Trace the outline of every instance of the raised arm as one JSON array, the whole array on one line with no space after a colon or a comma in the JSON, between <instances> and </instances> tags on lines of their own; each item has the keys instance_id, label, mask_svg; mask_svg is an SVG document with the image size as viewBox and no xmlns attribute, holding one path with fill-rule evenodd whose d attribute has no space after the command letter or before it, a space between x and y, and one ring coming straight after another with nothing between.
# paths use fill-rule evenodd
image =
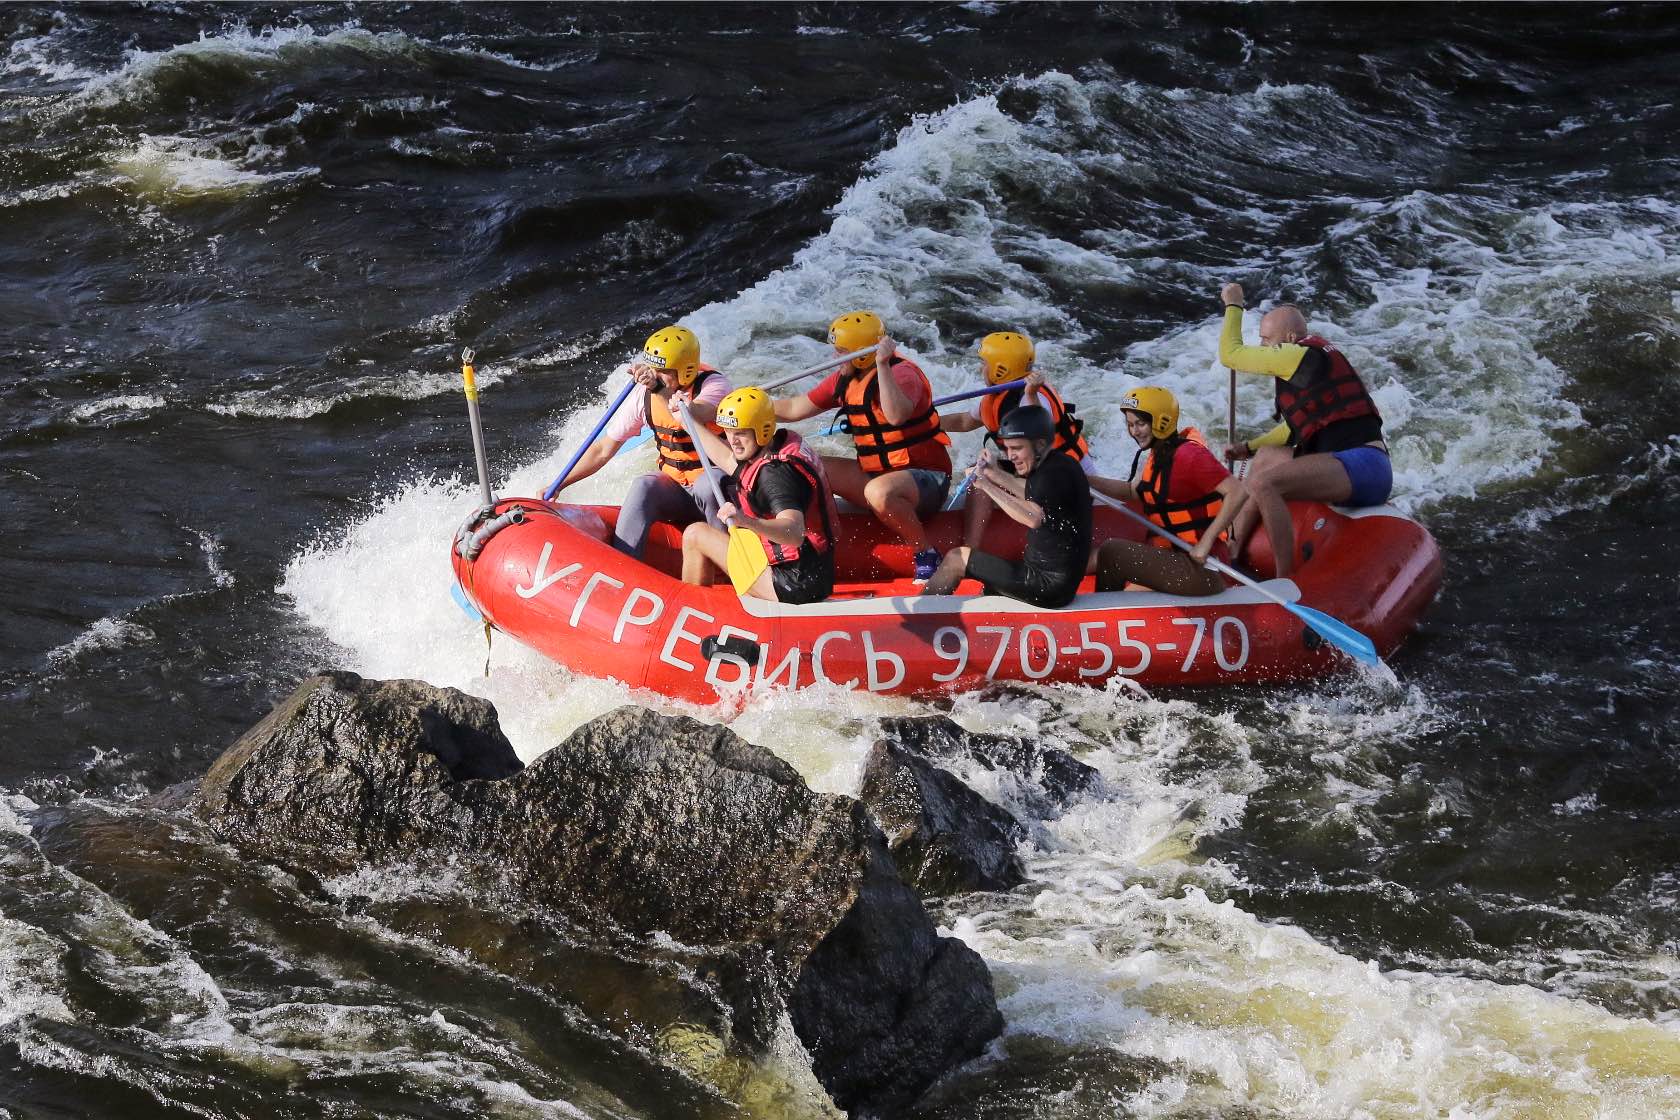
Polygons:
<instances>
[{"instance_id":1,"label":"raised arm","mask_svg":"<svg viewBox=\"0 0 1680 1120\"><path fill-rule=\"evenodd\" d=\"M883 337L878 344L876 362L877 376L876 380L882 413L890 424L903 424L916 416L915 403L899 384L897 378L892 375L892 361L897 348L891 337Z\"/></svg>"},{"instance_id":2,"label":"raised arm","mask_svg":"<svg viewBox=\"0 0 1680 1120\"><path fill-rule=\"evenodd\" d=\"M624 441L602 436L590 446L562 482L557 492L596 473L615 456Z\"/></svg>"},{"instance_id":3,"label":"raised arm","mask_svg":"<svg viewBox=\"0 0 1680 1120\"><path fill-rule=\"evenodd\" d=\"M1225 309L1219 348L1219 360L1221 364L1238 372L1290 380L1310 350L1295 344L1295 339L1305 333L1305 329L1287 332L1272 344L1266 344L1266 331L1262 331L1262 345L1251 346L1244 343L1242 334L1244 293L1240 284L1228 283L1220 290Z\"/></svg>"}]
</instances>

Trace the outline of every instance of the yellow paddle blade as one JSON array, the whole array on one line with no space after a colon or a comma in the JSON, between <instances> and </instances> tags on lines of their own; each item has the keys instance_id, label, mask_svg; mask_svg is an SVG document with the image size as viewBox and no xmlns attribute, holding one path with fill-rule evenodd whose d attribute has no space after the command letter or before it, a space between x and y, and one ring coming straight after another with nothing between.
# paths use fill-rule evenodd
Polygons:
<instances>
[{"instance_id":1,"label":"yellow paddle blade","mask_svg":"<svg viewBox=\"0 0 1680 1120\"><path fill-rule=\"evenodd\" d=\"M730 526L727 558L727 567L729 576L738 595L744 596L768 566L768 558L759 537L748 528Z\"/></svg>"}]
</instances>

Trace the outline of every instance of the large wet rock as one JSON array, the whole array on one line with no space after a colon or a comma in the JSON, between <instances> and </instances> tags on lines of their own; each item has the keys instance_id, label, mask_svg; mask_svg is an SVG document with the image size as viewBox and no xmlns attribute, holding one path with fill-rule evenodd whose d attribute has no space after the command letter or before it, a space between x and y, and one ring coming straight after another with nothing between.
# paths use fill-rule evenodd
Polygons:
<instances>
[{"instance_id":1,"label":"large wet rock","mask_svg":"<svg viewBox=\"0 0 1680 1120\"><path fill-rule=\"evenodd\" d=\"M1015 849L1026 832L1008 812L992 804L948 772L891 741L877 741L865 763L859 796L883 831L902 875L925 897L983 890L1006 890L1024 881L1025 875Z\"/></svg>"},{"instance_id":2,"label":"large wet rock","mask_svg":"<svg viewBox=\"0 0 1680 1120\"><path fill-rule=\"evenodd\" d=\"M311 679L215 762L190 804L223 840L317 874L375 864L445 864L624 952L679 944L729 1009L734 1036L762 1049L785 1013L835 1104L863 1115L889 1115L907 1106L946 1070L977 1053L1003 1026L985 964L961 942L939 937L914 892L899 875L880 831L857 800L812 792L786 762L722 728L627 706L591 722L522 771L486 702L414 682L371 682L347 673L328 673Z\"/></svg>"}]
</instances>

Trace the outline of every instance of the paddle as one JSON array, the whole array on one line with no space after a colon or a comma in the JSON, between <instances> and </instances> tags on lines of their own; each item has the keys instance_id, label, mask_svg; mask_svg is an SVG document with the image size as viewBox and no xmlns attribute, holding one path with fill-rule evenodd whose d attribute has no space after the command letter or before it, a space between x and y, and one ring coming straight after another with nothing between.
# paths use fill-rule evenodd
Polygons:
<instances>
[{"instance_id":1,"label":"paddle","mask_svg":"<svg viewBox=\"0 0 1680 1120\"><path fill-rule=\"evenodd\" d=\"M955 509L962 504L964 498L971 487L979 471L980 463L977 458L976 463L970 468L957 488L950 496L942 509L947 512ZM981 454L985 455L985 449L983 444Z\"/></svg>"},{"instance_id":2,"label":"paddle","mask_svg":"<svg viewBox=\"0 0 1680 1120\"><path fill-rule=\"evenodd\" d=\"M1237 373L1233 368L1228 370L1229 374L1228 408L1227 413L1227 446L1235 446L1236 417ZM1233 475L1240 479L1247 473L1241 462L1232 462L1231 466Z\"/></svg>"},{"instance_id":3,"label":"paddle","mask_svg":"<svg viewBox=\"0 0 1680 1120\"><path fill-rule=\"evenodd\" d=\"M1021 388L1025 385L1025 380L1021 379L973 390L966 391L933 400L931 405L935 408L979 397L993 395ZM835 434L841 430L842 419L838 418L820 434L826 435Z\"/></svg>"},{"instance_id":4,"label":"paddle","mask_svg":"<svg viewBox=\"0 0 1680 1120\"><path fill-rule=\"evenodd\" d=\"M729 524L729 537L727 557L727 570L737 595L744 597L768 566L768 557L760 538L752 530L738 526L732 520ZM722 507L724 500L716 472L685 402L678 399L674 403L680 413L685 427L690 434L702 464L703 472L717 504Z\"/></svg>"},{"instance_id":5,"label":"paddle","mask_svg":"<svg viewBox=\"0 0 1680 1120\"><path fill-rule=\"evenodd\" d=\"M872 345L849 353L833 355L821 363L763 386L766 391L782 387L817 373L828 370L844 362L853 360L875 352L876 346Z\"/></svg>"},{"instance_id":6,"label":"paddle","mask_svg":"<svg viewBox=\"0 0 1680 1120\"><path fill-rule=\"evenodd\" d=\"M480 415L474 363L475 352L471 347L463 349L461 357L464 391L468 404L469 420L474 449L477 474L483 504L492 505L494 500L488 481L487 462Z\"/></svg>"},{"instance_id":7,"label":"paddle","mask_svg":"<svg viewBox=\"0 0 1680 1120\"><path fill-rule=\"evenodd\" d=\"M566 479L588 449L604 429L617 410L634 390L638 384L633 378L611 403L593 429L580 445L570 460L543 494L543 501L552 501Z\"/></svg>"},{"instance_id":8,"label":"paddle","mask_svg":"<svg viewBox=\"0 0 1680 1120\"><path fill-rule=\"evenodd\" d=\"M487 462L481 424L474 362L475 352L471 347L463 349L461 357L464 391L468 404L469 420L474 449L477 473L483 507L493 506L494 500L488 481ZM452 582L450 590L452 598L475 623L484 621L483 616L470 602L458 583Z\"/></svg>"},{"instance_id":9,"label":"paddle","mask_svg":"<svg viewBox=\"0 0 1680 1120\"><path fill-rule=\"evenodd\" d=\"M776 389L829 369L836 365L874 352L876 348L872 346L844 354L834 355L822 363L808 368L763 386L766 391ZM620 449L637 446L651 439L653 435L652 430L644 428L644 430L625 442Z\"/></svg>"},{"instance_id":10,"label":"paddle","mask_svg":"<svg viewBox=\"0 0 1680 1120\"><path fill-rule=\"evenodd\" d=\"M1301 618L1311 629L1326 641L1354 659L1370 665L1382 664L1370 639L1346 624L1320 611L1285 600L1246 575L1210 556L1206 562L1208 567L1235 580ZM1175 546L1188 553L1194 548L1180 537L1166 531L1120 502L1093 490L1092 499L1116 509Z\"/></svg>"}]
</instances>

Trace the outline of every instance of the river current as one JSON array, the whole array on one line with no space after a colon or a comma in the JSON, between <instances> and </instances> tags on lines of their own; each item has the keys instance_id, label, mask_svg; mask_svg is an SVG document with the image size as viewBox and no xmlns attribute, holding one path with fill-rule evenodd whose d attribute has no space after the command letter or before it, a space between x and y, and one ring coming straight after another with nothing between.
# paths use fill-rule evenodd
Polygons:
<instances>
[{"instance_id":1,"label":"river current","mask_svg":"<svg viewBox=\"0 0 1680 1120\"><path fill-rule=\"evenodd\" d=\"M977 337L1011 327L1038 339L1040 365L1087 420L1100 467L1122 475L1131 458L1116 402L1134 384L1167 384L1201 427L1223 430L1226 380L1215 359L1221 281L1299 304L1372 385L1394 449L1397 504L1430 527L1447 559L1443 595L1384 676L1335 678L1311 687L1198 693L1015 687L941 704L965 727L1043 737L1099 768L1106 789L1031 829L1025 887L942 902L935 918L987 959L1008 1025L1002 1039L922 1102L923 1117L1476 1118L1680 1116L1680 584L1680 78L1680 7L1627 6L1061 6L971 5L5 6L0 16L0 1116L822 1116L797 1051L729 1083L592 1018L595 994L533 984L528 966L422 937L454 910L448 869L360 874L312 889L185 837L139 799L194 776L316 666L453 685L490 698L527 759L590 717L643 696L568 674L504 639L491 650L449 599L448 538L476 500L456 353L475 346L497 493L539 492L592 424L646 333L680 319L742 384L811 363L838 312L873 307L946 393L973 385ZM851 791L880 716L933 710L917 702L811 688L754 702L731 725L788 758L818 790ZM575 493L611 502L648 459L627 454ZM978 772L963 776L1006 806L1031 794ZM1245 428L1269 423L1264 387L1243 386Z\"/></svg>"}]
</instances>

